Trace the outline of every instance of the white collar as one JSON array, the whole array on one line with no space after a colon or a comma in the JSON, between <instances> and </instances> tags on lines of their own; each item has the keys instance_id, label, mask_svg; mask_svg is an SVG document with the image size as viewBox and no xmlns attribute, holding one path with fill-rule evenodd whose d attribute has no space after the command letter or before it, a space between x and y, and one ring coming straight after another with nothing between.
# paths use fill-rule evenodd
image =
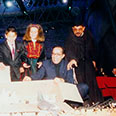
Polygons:
<instances>
[{"instance_id":1,"label":"white collar","mask_svg":"<svg viewBox=\"0 0 116 116\"><path fill-rule=\"evenodd\" d=\"M37 40L32 39L32 42L36 42Z\"/></svg>"}]
</instances>

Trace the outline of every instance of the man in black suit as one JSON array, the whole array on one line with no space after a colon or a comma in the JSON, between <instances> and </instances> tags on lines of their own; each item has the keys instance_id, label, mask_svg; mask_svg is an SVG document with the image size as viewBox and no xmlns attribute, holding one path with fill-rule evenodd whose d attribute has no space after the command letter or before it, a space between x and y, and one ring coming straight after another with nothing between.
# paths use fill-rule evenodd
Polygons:
<instances>
[{"instance_id":1,"label":"man in black suit","mask_svg":"<svg viewBox=\"0 0 116 116\"><path fill-rule=\"evenodd\" d=\"M23 70L22 66L22 62L25 61L26 61L25 52L24 47L22 43L18 41L16 41L17 35L16 29L12 26L11 26L7 28L5 34L5 38L6 38L4 42L0 44L0 69L2 66L2 68L6 66L10 66L10 71L11 81L19 81L20 79L20 72L22 68Z\"/></svg>"}]
</instances>

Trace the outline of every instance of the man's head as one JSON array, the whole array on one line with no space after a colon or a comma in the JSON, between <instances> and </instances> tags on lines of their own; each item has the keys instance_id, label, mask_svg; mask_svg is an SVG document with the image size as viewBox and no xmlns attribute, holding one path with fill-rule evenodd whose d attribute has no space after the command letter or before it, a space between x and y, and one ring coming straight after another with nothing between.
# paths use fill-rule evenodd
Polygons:
<instances>
[{"instance_id":1,"label":"man's head","mask_svg":"<svg viewBox=\"0 0 116 116\"><path fill-rule=\"evenodd\" d=\"M64 51L64 49L62 47L58 46L57 46L53 48L52 53L52 62L55 64L59 64L65 56Z\"/></svg>"},{"instance_id":2,"label":"man's head","mask_svg":"<svg viewBox=\"0 0 116 116\"><path fill-rule=\"evenodd\" d=\"M77 26L73 26L72 28L73 32L77 37L81 37L83 35L85 28L83 25L79 25Z\"/></svg>"},{"instance_id":3,"label":"man's head","mask_svg":"<svg viewBox=\"0 0 116 116\"><path fill-rule=\"evenodd\" d=\"M17 37L17 33L15 27L11 26L7 28L5 34L5 38L6 36L7 41L11 42L15 41Z\"/></svg>"}]
</instances>

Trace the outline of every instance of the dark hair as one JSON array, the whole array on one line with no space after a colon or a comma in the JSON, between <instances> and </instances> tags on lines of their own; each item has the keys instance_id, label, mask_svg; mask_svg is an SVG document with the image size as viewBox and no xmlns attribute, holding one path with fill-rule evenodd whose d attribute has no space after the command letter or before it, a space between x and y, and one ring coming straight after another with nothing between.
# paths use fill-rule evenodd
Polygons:
<instances>
[{"instance_id":1,"label":"dark hair","mask_svg":"<svg viewBox=\"0 0 116 116\"><path fill-rule=\"evenodd\" d=\"M62 49L62 53L65 54L65 50L64 47L60 46L54 46L52 49L53 52L53 49L57 47Z\"/></svg>"},{"instance_id":2,"label":"dark hair","mask_svg":"<svg viewBox=\"0 0 116 116\"><path fill-rule=\"evenodd\" d=\"M14 26L10 26L6 29L5 34L7 34L9 32L15 32L17 35L16 28Z\"/></svg>"}]
</instances>

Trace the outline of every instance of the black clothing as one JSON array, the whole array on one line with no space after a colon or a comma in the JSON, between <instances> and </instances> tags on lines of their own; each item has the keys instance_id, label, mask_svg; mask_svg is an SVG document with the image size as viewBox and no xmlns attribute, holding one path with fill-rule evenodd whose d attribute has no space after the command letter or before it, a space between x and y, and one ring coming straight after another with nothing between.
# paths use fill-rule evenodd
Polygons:
<instances>
[{"instance_id":1,"label":"black clothing","mask_svg":"<svg viewBox=\"0 0 116 116\"><path fill-rule=\"evenodd\" d=\"M95 50L94 46L93 39L89 31L85 29L84 34L82 37L77 37L73 34L72 30L69 36L67 42L66 40L65 47L66 57L68 60L69 61L73 59L75 59L77 61L78 67L76 69L76 73L77 79L79 83L86 83L89 87L89 96L91 101L94 102L100 101L102 100L102 96L97 84L96 78L95 71L92 61L95 60Z\"/></svg>"},{"instance_id":2,"label":"black clothing","mask_svg":"<svg viewBox=\"0 0 116 116\"><path fill-rule=\"evenodd\" d=\"M4 42L0 44L0 62L3 62L6 66L10 66L11 81L19 81L20 79L20 74L19 69L22 65L22 62L27 62L26 56L25 53L26 53L24 48L23 43L22 43L18 41L15 42L15 52L14 61L12 58L11 51L7 43L7 41L4 41Z\"/></svg>"}]
</instances>

